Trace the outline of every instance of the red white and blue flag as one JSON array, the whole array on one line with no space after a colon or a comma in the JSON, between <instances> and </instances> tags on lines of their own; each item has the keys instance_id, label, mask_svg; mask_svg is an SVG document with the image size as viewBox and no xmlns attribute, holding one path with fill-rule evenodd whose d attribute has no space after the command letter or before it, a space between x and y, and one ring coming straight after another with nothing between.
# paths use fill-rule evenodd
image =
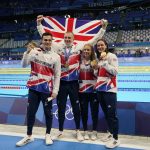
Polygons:
<instances>
[{"instance_id":1,"label":"red white and blue flag","mask_svg":"<svg viewBox=\"0 0 150 150\"><path fill-rule=\"evenodd\" d=\"M64 37L64 33L68 31L73 32L74 34L74 42L77 43L85 41L83 42L85 42L93 39L95 35L99 32L100 28L101 23L102 24L101 20L82 20L75 18L67 18L50 17L48 16L43 18L45 19L42 22L43 30L44 28L45 32L51 32L55 41L56 42L60 42L62 41Z\"/></svg>"}]
</instances>

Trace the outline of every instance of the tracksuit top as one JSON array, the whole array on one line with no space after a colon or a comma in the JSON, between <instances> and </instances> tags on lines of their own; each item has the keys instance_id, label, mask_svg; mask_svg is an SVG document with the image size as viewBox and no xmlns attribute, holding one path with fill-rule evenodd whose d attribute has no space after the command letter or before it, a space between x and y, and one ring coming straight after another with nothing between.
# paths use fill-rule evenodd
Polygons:
<instances>
[{"instance_id":1,"label":"tracksuit top","mask_svg":"<svg viewBox=\"0 0 150 150\"><path fill-rule=\"evenodd\" d=\"M93 93L94 91L94 87L96 82L96 78L94 74L94 71L90 64L90 62L87 64L83 63L85 62L83 60L80 65L79 81L79 92L82 93Z\"/></svg>"},{"instance_id":2,"label":"tracksuit top","mask_svg":"<svg viewBox=\"0 0 150 150\"><path fill-rule=\"evenodd\" d=\"M117 92L117 87L116 76L118 73L118 60L115 54L109 52L106 57L108 58L105 60L99 60L98 67L99 65L99 68L97 74L97 79L95 87L96 91L112 92L115 93Z\"/></svg>"},{"instance_id":3,"label":"tracksuit top","mask_svg":"<svg viewBox=\"0 0 150 150\"><path fill-rule=\"evenodd\" d=\"M82 50L85 44L90 43L93 45L97 43L95 42L102 37L104 35L105 31L103 28L101 28L98 33L93 39L86 42L81 41L76 44L75 42L69 47L68 48L64 42L65 41L59 42L61 43L53 42L52 44L52 48L53 48L55 52L59 54L61 58L61 80L66 81L71 81L78 80L79 78L79 70L80 54L80 50ZM41 36L45 31L42 25L38 25L37 28L38 31ZM66 60L69 65L67 68L65 66Z\"/></svg>"},{"instance_id":4,"label":"tracksuit top","mask_svg":"<svg viewBox=\"0 0 150 150\"><path fill-rule=\"evenodd\" d=\"M25 67L31 64L31 71L29 80L27 82L27 87L36 91L47 93L55 93L57 94L59 89L60 79L61 65L60 60L60 56L54 52L50 50L51 51L45 51L40 48L35 48L31 50L31 51L28 55L27 52L24 53L22 61L22 67Z\"/></svg>"},{"instance_id":5,"label":"tracksuit top","mask_svg":"<svg viewBox=\"0 0 150 150\"><path fill-rule=\"evenodd\" d=\"M61 61L61 80L68 81L78 80L79 78L79 69L80 55L80 51L76 49L76 45L73 45L69 47L64 46L63 48L59 49L57 53L60 55ZM67 67L64 65L68 64L68 66Z\"/></svg>"}]
</instances>

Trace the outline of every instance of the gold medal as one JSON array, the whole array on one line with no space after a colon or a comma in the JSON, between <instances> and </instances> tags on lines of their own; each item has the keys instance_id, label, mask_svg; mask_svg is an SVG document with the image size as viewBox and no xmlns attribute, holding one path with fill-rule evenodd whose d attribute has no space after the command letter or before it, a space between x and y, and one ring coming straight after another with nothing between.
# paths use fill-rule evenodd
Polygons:
<instances>
[{"instance_id":1,"label":"gold medal","mask_svg":"<svg viewBox=\"0 0 150 150\"><path fill-rule=\"evenodd\" d=\"M102 52L100 56L100 59L104 59L106 57L107 53L106 52Z\"/></svg>"},{"instance_id":2,"label":"gold medal","mask_svg":"<svg viewBox=\"0 0 150 150\"><path fill-rule=\"evenodd\" d=\"M67 62L64 64L65 68L68 68L69 67L69 63Z\"/></svg>"},{"instance_id":3,"label":"gold medal","mask_svg":"<svg viewBox=\"0 0 150 150\"><path fill-rule=\"evenodd\" d=\"M94 61L91 61L91 66L93 66L97 65L97 61L96 60L92 60Z\"/></svg>"}]
</instances>

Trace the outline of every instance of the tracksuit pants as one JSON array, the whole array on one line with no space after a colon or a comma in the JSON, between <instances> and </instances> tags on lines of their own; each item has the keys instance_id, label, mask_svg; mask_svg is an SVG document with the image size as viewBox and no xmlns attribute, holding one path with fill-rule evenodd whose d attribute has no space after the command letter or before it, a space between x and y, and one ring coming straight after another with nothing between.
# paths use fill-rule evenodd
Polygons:
<instances>
[{"instance_id":1,"label":"tracksuit pants","mask_svg":"<svg viewBox=\"0 0 150 150\"><path fill-rule=\"evenodd\" d=\"M100 103L102 109L104 113L104 115L108 125L108 129L109 131L113 136L113 138L117 140L118 138L118 127L119 129L118 123L117 112L116 108L117 100L117 95L116 93L108 92L97 92L97 98Z\"/></svg>"},{"instance_id":2,"label":"tracksuit pants","mask_svg":"<svg viewBox=\"0 0 150 150\"><path fill-rule=\"evenodd\" d=\"M27 135L32 135L32 131L35 120L36 113L38 109L40 102L41 100L43 104L43 107L45 116L46 124L46 133L50 134L51 129L52 125L52 117L53 119L52 110L52 101L48 102L47 103L47 98L51 95L49 94L40 92L30 89L29 90L28 98L27 113Z\"/></svg>"},{"instance_id":3,"label":"tracksuit pants","mask_svg":"<svg viewBox=\"0 0 150 150\"><path fill-rule=\"evenodd\" d=\"M80 111L79 100L78 93L79 89L79 85L77 80L73 81L65 81L61 80L60 82L60 86L57 98L58 112L59 129L61 131L63 131L64 125L65 115L67 99L68 95L69 95L70 100L73 111L74 118L76 127L76 129L80 129Z\"/></svg>"},{"instance_id":4,"label":"tracksuit pants","mask_svg":"<svg viewBox=\"0 0 150 150\"><path fill-rule=\"evenodd\" d=\"M84 131L88 130L87 129L88 115L89 102L90 104L91 113L93 125L93 130L95 130L96 132L97 128L98 118L98 114L99 102L98 102L96 97L96 93L79 93L79 98L81 110L81 115L83 126Z\"/></svg>"}]
</instances>

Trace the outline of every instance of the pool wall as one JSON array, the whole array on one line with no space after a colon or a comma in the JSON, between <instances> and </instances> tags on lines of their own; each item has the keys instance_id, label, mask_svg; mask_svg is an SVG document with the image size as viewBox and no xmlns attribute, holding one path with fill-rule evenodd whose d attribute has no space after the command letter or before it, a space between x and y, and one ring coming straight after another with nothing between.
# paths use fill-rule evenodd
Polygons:
<instances>
[{"instance_id":1,"label":"pool wall","mask_svg":"<svg viewBox=\"0 0 150 150\"><path fill-rule=\"evenodd\" d=\"M118 102L118 107L117 111L118 111L119 124L120 130L119 128L119 133L122 134L139 135L150 136L150 129L149 131L150 123L150 103L146 102ZM4 98L0 98L0 124L5 124L22 125L26 125L26 113L27 99L25 98L18 98L2 97ZM66 112L65 129L75 129L72 112L69 101L68 102ZM41 103L36 116L35 126L45 126L45 121L44 117L42 104ZM98 130L101 131L106 131L107 128L103 113L102 114L101 108L99 113ZM58 119L57 121L58 116L58 112L56 102L55 100L53 103L53 126L54 128L58 128ZM89 117L88 124L90 130L92 127L92 122L90 112L89 110ZM82 122L81 125L82 127Z\"/></svg>"}]
</instances>

